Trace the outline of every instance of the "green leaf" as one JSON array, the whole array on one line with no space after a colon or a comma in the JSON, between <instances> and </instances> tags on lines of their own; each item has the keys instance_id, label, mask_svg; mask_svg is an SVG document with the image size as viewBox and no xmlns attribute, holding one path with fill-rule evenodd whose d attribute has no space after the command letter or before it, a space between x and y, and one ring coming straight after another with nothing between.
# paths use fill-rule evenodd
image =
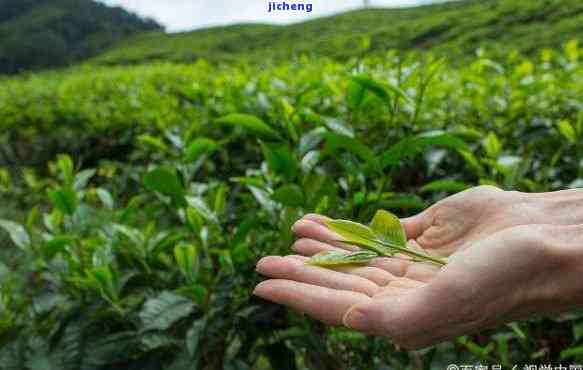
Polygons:
<instances>
[{"instance_id":1,"label":"green leaf","mask_svg":"<svg viewBox=\"0 0 583 370\"><path fill-rule=\"evenodd\" d=\"M307 263L311 265L320 266L334 266L350 264L367 264L373 259L380 256L376 252L368 251L359 251L348 253L337 251L324 251L313 256Z\"/></svg>"},{"instance_id":2,"label":"green leaf","mask_svg":"<svg viewBox=\"0 0 583 370\"><path fill-rule=\"evenodd\" d=\"M348 88L346 98L348 107L353 111L357 111L361 108L367 91L364 86L353 79L349 80Z\"/></svg>"},{"instance_id":3,"label":"green leaf","mask_svg":"<svg viewBox=\"0 0 583 370\"><path fill-rule=\"evenodd\" d=\"M325 223L328 228L340 236L342 240L348 243L356 243L360 246L363 245L376 250L379 246L374 242L375 238L374 232L368 227L359 223L347 220L327 220Z\"/></svg>"},{"instance_id":4,"label":"green leaf","mask_svg":"<svg viewBox=\"0 0 583 370\"><path fill-rule=\"evenodd\" d=\"M102 203L107 209L112 210L114 209L114 201L112 196L110 192L105 189L101 188L96 188L96 192L99 198Z\"/></svg>"},{"instance_id":5,"label":"green leaf","mask_svg":"<svg viewBox=\"0 0 583 370\"><path fill-rule=\"evenodd\" d=\"M234 114L230 114L219 119L216 122L220 124L236 127L240 127L248 131L256 134L263 137L268 138L275 139L279 139L280 137L279 133L272 128L259 118L255 116L246 114L240 114L236 113Z\"/></svg>"},{"instance_id":6,"label":"green leaf","mask_svg":"<svg viewBox=\"0 0 583 370\"><path fill-rule=\"evenodd\" d=\"M194 284L186 286L179 288L174 292L191 299L196 304L201 305L205 304L208 294L208 290L205 286L198 284Z\"/></svg>"},{"instance_id":7,"label":"green leaf","mask_svg":"<svg viewBox=\"0 0 583 370\"><path fill-rule=\"evenodd\" d=\"M347 151L359 158L376 170L379 169L379 162L374 153L371 149L359 141L347 136L330 133L325 134L326 143L325 152L329 155L335 155L339 152Z\"/></svg>"},{"instance_id":8,"label":"green leaf","mask_svg":"<svg viewBox=\"0 0 583 370\"><path fill-rule=\"evenodd\" d=\"M291 207L302 207L305 201L304 196L302 189L298 186L294 184L285 185L277 189L272 195L272 199L286 206Z\"/></svg>"},{"instance_id":9,"label":"green leaf","mask_svg":"<svg viewBox=\"0 0 583 370\"><path fill-rule=\"evenodd\" d=\"M227 200L227 193L229 188L226 184L223 184L219 185L216 191L214 201L214 205L213 209L216 216L221 218L225 211Z\"/></svg>"},{"instance_id":10,"label":"green leaf","mask_svg":"<svg viewBox=\"0 0 583 370\"><path fill-rule=\"evenodd\" d=\"M0 228L1 228L8 232L11 239L15 245L23 249L31 245L31 240L29 235L23 226L14 222L7 220L0 219Z\"/></svg>"},{"instance_id":11,"label":"green leaf","mask_svg":"<svg viewBox=\"0 0 583 370\"><path fill-rule=\"evenodd\" d=\"M160 334L156 333L149 333L141 336L141 344L145 351L151 351L164 348L177 346L178 340L170 336Z\"/></svg>"},{"instance_id":12,"label":"green leaf","mask_svg":"<svg viewBox=\"0 0 583 370\"><path fill-rule=\"evenodd\" d=\"M65 214L70 215L74 214L78 206L78 202L77 193L73 189L64 187L49 192L49 196L54 206L58 209Z\"/></svg>"},{"instance_id":13,"label":"green leaf","mask_svg":"<svg viewBox=\"0 0 583 370\"><path fill-rule=\"evenodd\" d=\"M137 140L140 145L144 146L149 147L158 151L162 152L166 152L168 149L167 145L160 139L146 134L145 134L138 136Z\"/></svg>"},{"instance_id":14,"label":"green leaf","mask_svg":"<svg viewBox=\"0 0 583 370\"><path fill-rule=\"evenodd\" d=\"M357 83L364 89L368 90L379 98L384 101L388 101L389 96L387 91L384 85L378 82L371 77L363 74L363 75L352 76L352 81Z\"/></svg>"},{"instance_id":15,"label":"green leaf","mask_svg":"<svg viewBox=\"0 0 583 370\"><path fill-rule=\"evenodd\" d=\"M86 187L91 178L95 175L96 171L95 169L87 169L82 171L75 175L73 187L74 190L81 190Z\"/></svg>"},{"instance_id":16,"label":"green leaf","mask_svg":"<svg viewBox=\"0 0 583 370\"><path fill-rule=\"evenodd\" d=\"M443 133L430 133L426 134L404 139L391 147L387 151L382 154L381 161L382 168L399 164L401 160L412 157L431 147L440 147L455 150L460 150L469 151L469 149L465 142L455 136Z\"/></svg>"},{"instance_id":17,"label":"green leaf","mask_svg":"<svg viewBox=\"0 0 583 370\"><path fill-rule=\"evenodd\" d=\"M165 291L157 296L149 299L145 303L139 315L142 322L142 327L144 331L153 330L166 330L180 320L191 314L193 307L192 301L186 298L167 291Z\"/></svg>"},{"instance_id":18,"label":"green leaf","mask_svg":"<svg viewBox=\"0 0 583 370\"><path fill-rule=\"evenodd\" d=\"M351 80L361 85L365 89L369 91L385 102L389 102L389 91L405 100L408 103L412 104L412 100L403 90L396 86L391 84L386 83L382 83L373 79L371 76L366 75L362 74L364 75L353 76Z\"/></svg>"},{"instance_id":19,"label":"green leaf","mask_svg":"<svg viewBox=\"0 0 583 370\"><path fill-rule=\"evenodd\" d=\"M561 351L560 356L560 360L564 360L575 357L583 357L583 346L573 346L565 349Z\"/></svg>"},{"instance_id":20,"label":"green leaf","mask_svg":"<svg viewBox=\"0 0 583 370\"><path fill-rule=\"evenodd\" d=\"M352 126L347 122L337 118L329 117L322 117L324 125L331 131L337 134L347 136L353 138L354 136L354 130Z\"/></svg>"},{"instance_id":21,"label":"green leaf","mask_svg":"<svg viewBox=\"0 0 583 370\"><path fill-rule=\"evenodd\" d=\"M117 271L110 266L106 265L90 269L92 270L87 271L87 275L99 290L103 297L113 303L117 303L119 301L121 292L121 286Z\"/></svg>"},{"instance_id":22,"label":"green leaf","mask_svg":"<svg viewBox=\"0 0 583 370\"><path fill-rule=\"evenodd\" d=\"M562 120L557 123L557 128L560 133L570 144L574 144L578 141L577 137L577 133L575 129L568 120Z\"/></svg>"},{"instance_id":23,"label":"green leaf","mask_svg":"<svg viewBox=\"0 0 583 370\"><path fill-rule=\"evenodd\" d=\"M58 235L49 240L42 244L41 250L46 259L50 260L52 258L57 254L65 251L65 247L72 244L75 240L74 236L68 235Z\"/></svg>"},{"instance_id":24,"label":"green leaf","mask_svg":"<svg viewBox=\"0 0 583 370\"><path fill-rule=\"evenodd\" d=\"M196 138L186 149L184 155L184 162L194 162L199 159L203 155L208 154L213 152L219 148L218 142L208 138Z\"/></svg>"},{"instance_id":25,"label":"green leaf","mask_svg":"<svg viewBox=\"0 0 583 370\"><path fill-rule=\"evenodd\" d=\"M573 336L576 341L579 341L582 337L583 339L583 322L572 323L572 328Z\"/></svg>"},{"instance_id":26,"label":"green leaf","mask_svg":"<svg viewBox=\"0 0 583 370\"><path fill-rule=\"evenodd\" d=\"M418 196L405 194L401 194L399 195L395 195L385 198L379 201L376 205L379 207L386 209L392 209L415 210L421 210L426 208L427 204L420 198Z\"/></svg>"},{"instance_id":27,"label":"green leaf","mask_svg":"<svg viewBox=\"0 0 583 370\"><path fill-rule=\"evenodd\" d=\"M484 142L484 147L488 156L492 158L497 158L500 154L502 147L502 146L497 136L492 132L490 132L487 136Z\"/></svg>"},{"instance_id":28,"label":"green leaf","mask_svg":"<svg viewBox=\"0 0 583 370\"><path fill-rule=\"evenodd\" d=\"M451 180L437 180L427 184L420 188L420 192L437 192L442 191L444 192L455 193L463 191L471 187L467 184L462 182Z\"/></svg>"},{"instance_id":29,"label":"green leaf","mask_svg":"<svg viewBox=\"0 0 583 370\"><path fill-rule=\"evenodd\" d=\"M74 179L74 165L72 160L70 156L66 155L59 155L57 158L57 166L61 172L65 185L72 186Z\"/></svg>"},{"instance_id":30,"label":"green leaf","mask_svg":"<svg viewBox=\"0 0 583 370\"><path fill-rule=\"evenodd\" d=\"M189 244L187 245L181 244L174 247L174 255L179 268L181 273L186 279L189 284L195 283L197 279L199 266L196 246Z\"/></svg>"},{"instance_id":31,"label":"green leaf","mask_svg":"<svg viewBox=\"0 0 583 370\"><path fill-rule=\"evenodd\" d=\"M398 217L391 213L384 210L378 210L375 214L370 224L371 229L379 240L397 245L403 247L407 248L407 241L405 232Z\"/></svg>"},{"instance_id":32,"label":"green leaf","mask_svg":"<svg viewBox=\"0 0 583 370\"><path fill-rule=\"evenodd\" d=\"M217 215L209 208L204 200L200 197L187 197L186 200L188 205L197 211L199 215L208 221L217 225L219 225L219 221Z\"/></svg>"},{"instance_id":33,"label":"green leaf","mask_svg":"<svg viewBox=\"0 0 583 370\"><path fill-rule=\"evenodd\" d=\"M193 322L192 327L188 331L186 337L186 347L189 354L192 358L196 357L198 354L199 344L203 336L206 329L207 321L206 319L201 319Z\"/></svg>"},{"instance_id":34,"label":"green leaf","mask_svg":"<svg viewBox=\"0 0 583 370\"><path fill-rule=\"evenodd\" d=\"M143 180L144 186L150 190L158 192L165 195L170 196L175 203L180 206L184 206L185 204L184 196L185 192L182 184L174 169L160 167L149 172L145 175Z\"/></svg>"},{"instance_id":35,"label":"green leaf","mask_svg":"<svg viewBox=\"0 0 583 370\"><path fill-rule=\"evenodd\" d=\"M286 178L288 180L293 180L299 171L299 164L288 146L280 144L270 144L262 143L261 145L263 153L271 171Z\"/></svg>"}]
</instances>

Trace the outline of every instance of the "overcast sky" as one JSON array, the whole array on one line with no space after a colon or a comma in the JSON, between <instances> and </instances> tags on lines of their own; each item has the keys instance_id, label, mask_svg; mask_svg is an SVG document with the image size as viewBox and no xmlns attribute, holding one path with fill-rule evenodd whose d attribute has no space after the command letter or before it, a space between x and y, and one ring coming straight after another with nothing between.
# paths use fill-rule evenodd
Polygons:
<instances>
[{"instance_id":1,"label":"overcast sky","mask_svg":"<svg viewBox=\"0 0 583 370\"><path fill-rule=\"evenodd\" d=\"M303 20L314 17L318 17L354 8L362 5L363 0L287 0L288 3L297 2L303 2L314 4L312 13L298 12L288 12L268 13L268 3L273 0L98 0L106 4L122 6L142 16L151 17L167 27L167 31L179 31L210 26L234 23L245 22L289 23ZM370 0L372 6L387 7L410 6L431 2L431 0Z\"/></svg>"}]
</instances>

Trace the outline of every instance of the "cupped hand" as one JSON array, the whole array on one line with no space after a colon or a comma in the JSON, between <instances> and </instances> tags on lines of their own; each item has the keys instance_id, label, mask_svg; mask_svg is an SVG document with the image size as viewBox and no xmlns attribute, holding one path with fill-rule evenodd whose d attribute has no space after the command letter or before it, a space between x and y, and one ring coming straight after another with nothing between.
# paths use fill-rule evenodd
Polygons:
<instances>
[{"instance_id":1,"label":"cupped hand","mask_svg":"<svg viewBox=\"0 0 583 370\"><path fill-rule=\"evenodd\" d=\"M581 297L579 278L581 267L574 263L573 254L580 249L583 234L580 226L531 225L510 227L487 235L482 230L483 239L465 244L451 255L448 264L441 269L430 264L413 262L392 258L380 258L365 266L356 266L328 269L304 264L307 257L324 250L337 249L342 245L331 245L328 241L338 239L324 225L322 216L310 215L297 223L293 230L301 237L292 247L299 255L283 257L267 257L258 262L257 270L271 279L259 284L253 293L263 298L293 308L331 325L344 325L350 328L368 333L387 336L406 348L418 348L503 323L523 318L535 313L541 314L568 309ZM416 237L414 226L405 228L410 237ZM474 230L480 227L474 226L465 230Z\"/></svg>"},{"instance_id":2,"label":"cupped hand","mask_svg":"<svg viewBox=\"0 0 583 370\"><path fill-rule=\"evenodd\" d=\"M426 210L415 216L403 219L402 223L410 239L414 239L419 246L441 256L448 256L463 246L469 246L485 237L509 227L522 225L546 223L536 202L528 194L511 191L504 191L493 186L479 186L454 195L438 202Z\"/></svg>"}]
</instances>

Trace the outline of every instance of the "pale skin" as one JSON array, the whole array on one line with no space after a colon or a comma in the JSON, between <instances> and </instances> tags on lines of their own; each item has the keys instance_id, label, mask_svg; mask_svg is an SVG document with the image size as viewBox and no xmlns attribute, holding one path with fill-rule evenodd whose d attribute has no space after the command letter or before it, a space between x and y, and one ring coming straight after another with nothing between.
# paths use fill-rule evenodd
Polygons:
<instances>
[{"instance_id":1,"label":"pale skin","mask_svg":"<svg viewBox=\"0 0 583 370\"><path fill-rule=\"evenodd\" d=\"M450 258L448 264L443 268L427 263L416 263L397 258L378 258L366 266L348 266L329 269L304 264L308 257L324 250L344 250L352 247L332 242L339 238L324 225L325 216L308 214L294 224L293 231L299 238L291 248L297 255L264 257L257 264L257 271L270 278L257 286L253 294L304 313L329 325L343 326L366 333L388 337L403 347L413 349L427 346L504 323L583 307L583 192L578 190L533 194L503 191L493 187L481 186L458 194L437 203L418 215L400 220L411 242L429 253Z\"/></svg>"}]
</instances>

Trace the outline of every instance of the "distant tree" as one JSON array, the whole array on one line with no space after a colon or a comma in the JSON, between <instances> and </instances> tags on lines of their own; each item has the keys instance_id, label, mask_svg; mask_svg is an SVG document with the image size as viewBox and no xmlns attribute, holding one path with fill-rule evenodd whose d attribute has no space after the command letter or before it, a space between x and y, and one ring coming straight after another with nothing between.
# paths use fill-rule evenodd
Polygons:
<instances>
[{"instance_id":1,"label":"distant tree","mask_svg":"<svg viewBox=\"0 0 583 370\"><path fill-rule=\"evenodd\" d=\"M144 19L119 7L109 7L92 0L0 0L0 73L16 73L21 71L62 66L96 55L114 43L134 33L161 28L157 23L149 19Z\"/></svg>"},{"instance_id":2,"label":"distant tree","mask_svg":"<svg viewBox=\"0 0 583 370\"><path fill-rule=\"evenodd\" d=\"M363 4L365 8L366 8L370 7L371 3L371 1L369 0L363 0Z\"/></svg>"}]
</instances>

